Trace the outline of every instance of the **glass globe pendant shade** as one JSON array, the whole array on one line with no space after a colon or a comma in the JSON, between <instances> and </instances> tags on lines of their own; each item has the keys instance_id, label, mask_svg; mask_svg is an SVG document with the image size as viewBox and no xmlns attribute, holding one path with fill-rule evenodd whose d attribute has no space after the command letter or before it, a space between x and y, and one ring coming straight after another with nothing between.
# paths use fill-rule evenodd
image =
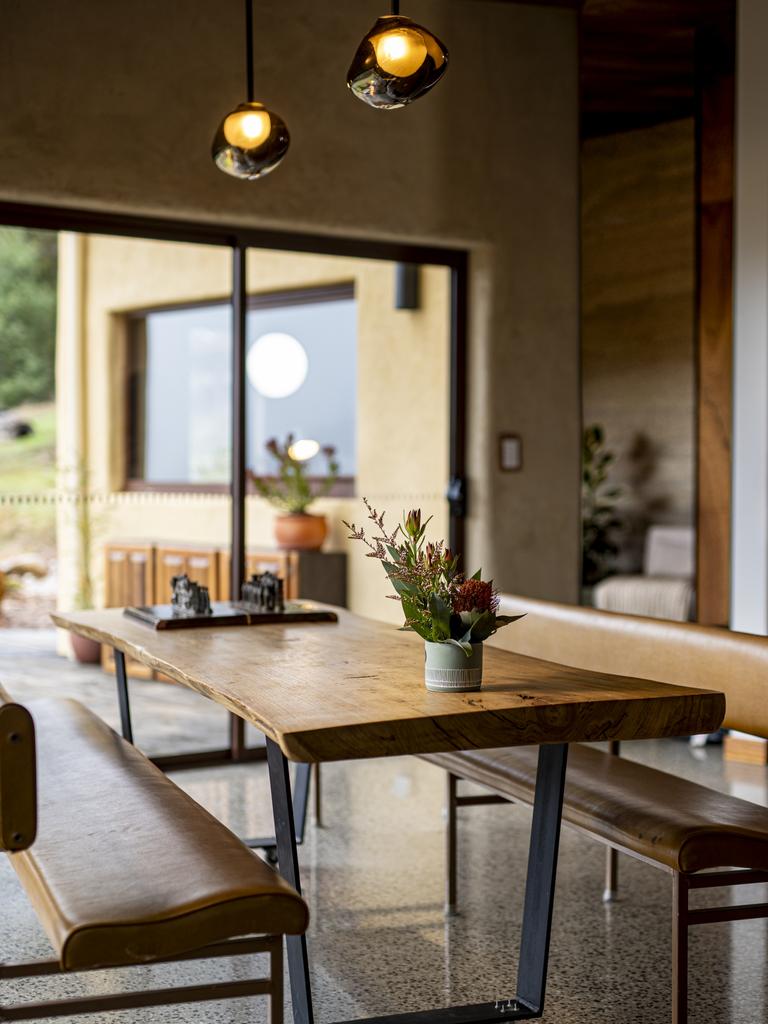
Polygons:
<instances>
[{"instance_id":1,"label":"glass globe pendant shade","mask_svg":"<svg viewBox=\"0 0 768 1024\"><path fill-rule=\"evenodd\" d=\"M358 47L347 76L347 84L356 97L371 106L383 109L396 109L414 101L431 89L440 79L447 69L448 51L442 42L430 32L407 17L396 14L381 16Z\"/></svg>"},{"instance_id":2,"label":"glass globe pendant shade","mask_svg":"<svg viewBox=\"0 0 768 1024\"><path fill-rule=\"evenodd\" d=\"M214 161L220 170L238 179L255 180L269 173L280 163L289 148L290 138L286 124L279 116L265 108L263 104L255 101L248 101L238 105L235 109L224 117L215 135L212 146L212 154Z\"/></svg>"}]
</instances>

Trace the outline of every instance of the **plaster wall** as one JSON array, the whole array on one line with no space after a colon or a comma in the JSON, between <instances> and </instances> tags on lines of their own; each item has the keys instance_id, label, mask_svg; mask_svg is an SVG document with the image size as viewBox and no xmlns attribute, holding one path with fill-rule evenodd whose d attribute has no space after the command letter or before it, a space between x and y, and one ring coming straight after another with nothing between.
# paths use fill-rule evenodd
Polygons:
<instances>
[{"instance_id":1,"label":"plaster wall","mask_svg":"<svg viewBox=\"0 0 768 1024\"><path fill-rule=\"evenodd\" d=\"M345 0L320 8L309 0L264 0L258 7L256 54L258 95L286 118L294 143L285 163L262 183L244 184L221 176L209 158L210 141L217 122L243 96L241 2L183 4L145 0L133 2L72 0L66 4L5 3L0 41L0 199L61 204L330 233L399 238L467 247L471 260L468 558L508 590L568 601L577 598L579 561L578 217L576 12L547 6L460 0L420 0L418 16L448 42L452 65L440 87L411 108L387 114L370 110L350 97L343 76L359 39L379 12L376 6ZM526 454L523 472L503 475L496 466L497 435L501 430L521 433Z\"/></svg>"}]
</instances>

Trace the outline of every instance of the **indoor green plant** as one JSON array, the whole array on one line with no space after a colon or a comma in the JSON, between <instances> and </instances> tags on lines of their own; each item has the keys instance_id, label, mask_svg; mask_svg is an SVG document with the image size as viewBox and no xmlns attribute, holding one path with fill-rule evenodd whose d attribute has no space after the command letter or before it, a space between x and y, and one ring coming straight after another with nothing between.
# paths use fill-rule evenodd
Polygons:
<instances>
[{"instance_id":1,"label":"indoor green plant","mask_svg":"<svg viewBox=\"0 0 768 1024\"><path fill-rule=\"evenodd\" d=\"M501 627L523 617L498 615L499 598L492 582L482 581L480 571L468 578L458 569L458 558L442 542L430 543L424 538L429 520L422 521L421 509L409 511L391 534L387 532L383 516L363 498L369 517L379 532L369 538L364 528L345 522L350 532L350 539L361 540L369 549L368 556L380 560L402 606L405 617L404 629L414 631L425 640L425 682L428 689L439 691L466 691L479 689L482 683L482 644Z\"/></svg>"},{"instance_id":2,"label":"indoor green plant","mask_svg":"<svg viewBox=\"0 0 768 1024\"><path fill-rule=\"evenodd\" d=\"M289 434L282 445L275 437L266 443L266 449L277 463L277 474L273 477L259 477L251 474L255 489L262 497L282 511L275 521L275 534L278 546L285 549L304 550L317 550L321 548L327 532L326 517L311 514L308 510L313 502L329 493L338 475L339 467L334 446L318 446L309 441L310 456L302 454L300 446L303 442L296 442L293 435ZM308 463L320 451L326 460L326 476L314 481L307 472Z\"/></svg>"},{"instance_id":3,"label":"indoor green plant","mask_svg":"<svg viewBox=\"0 0 768 1024\"><path fill-rule=\"evenodd\" d=\"M593 424L584 428L582 440L582 586L590 588L613 571L618 550L617 537L622 525L616 513L616 505L621 496L621 489L611 483L610 476L615 460L615 454L605 447L605 431L601 424Z\"/></svg>"}]
</instances>

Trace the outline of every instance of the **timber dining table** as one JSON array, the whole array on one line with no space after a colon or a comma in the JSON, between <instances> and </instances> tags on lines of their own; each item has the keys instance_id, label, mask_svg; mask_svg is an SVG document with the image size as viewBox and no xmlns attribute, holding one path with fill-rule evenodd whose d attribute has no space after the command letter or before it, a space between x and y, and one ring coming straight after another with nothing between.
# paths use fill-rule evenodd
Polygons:
<instances>
[{"instance_id":1,"label":"timber dining table","mask_svg":"<svg viewBox=\"0 0 768 1024\"><path fill-rule=\"evenodd\" d=\"M288 761L301 764L537 744L539 753L515 995L467 1006L415 1011L366 1019L379 1024L476 1024L540 1018L543 1013L568 744L578 742L661 738L716 731L724 717L725 697L719 692L585 671L486 647L483 689L475 692L451 694L426 691L423 678L424 644L415 635L337 608L338 621L155 631L123 615L120 609L53 614L57 626L113 647L121 660L128 655L202 694L257 727L265 735L279 869L285 878L301 892ZM313 1010L306 938L286 938L295 1024L313 1024Z\"/></svg>"}]
</instances>

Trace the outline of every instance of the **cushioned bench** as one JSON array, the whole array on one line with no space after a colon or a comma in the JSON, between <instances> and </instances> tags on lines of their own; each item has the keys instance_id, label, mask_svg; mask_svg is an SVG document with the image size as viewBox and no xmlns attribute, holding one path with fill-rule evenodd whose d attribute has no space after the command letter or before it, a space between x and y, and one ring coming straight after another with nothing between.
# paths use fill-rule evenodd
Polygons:
<instances>
[{"instance_id":1,"label":"cushioned bench","mask_svg":"<svg viewBox=\"0 0 768 1024\"><path fill-rule=\"evenodd\" d=\"M257 994L269 994L271 1024L282 1021L282 934L301 934L308 925L308 910L302 898L268 865L89 710L73 700L39 699L21 708L0 687L0 847L4 848L56 953L57 961L0 966L0 978L264 952L270 955L270 978L0 1007L0 1020L16 1020Z\"/></svg>"},{"instance_id":2,"label":"cushioned bench","mask_svg":"<svg viewBox=\"0 0 768 1024\"><path fill-rule=\"evenodd\" d=\"M687 1020L688 926L768 916L768 905L738 905L700 910L689 908L689 890L768 881L768 809L620 757L616 743L609 752L576 744L569 753L563 821L608 845L605 899L614 897L617 887L617 851L632 855L673 874L673 1022L682 1024ZM768 737L768 639L688 624L674 623L508 596L501 599L504 613L528 615L493 641L520 653L581 668L725 691L727 701L725 725ZM447 860L447 903L450 911L456 906L456 841L457 807L504 800L533 803L537 750L525 747L431 755L426 758L448 771ZM490 788L492 796L460 796L457 787L459 778Z\"/></svg>"}]
</instances>

